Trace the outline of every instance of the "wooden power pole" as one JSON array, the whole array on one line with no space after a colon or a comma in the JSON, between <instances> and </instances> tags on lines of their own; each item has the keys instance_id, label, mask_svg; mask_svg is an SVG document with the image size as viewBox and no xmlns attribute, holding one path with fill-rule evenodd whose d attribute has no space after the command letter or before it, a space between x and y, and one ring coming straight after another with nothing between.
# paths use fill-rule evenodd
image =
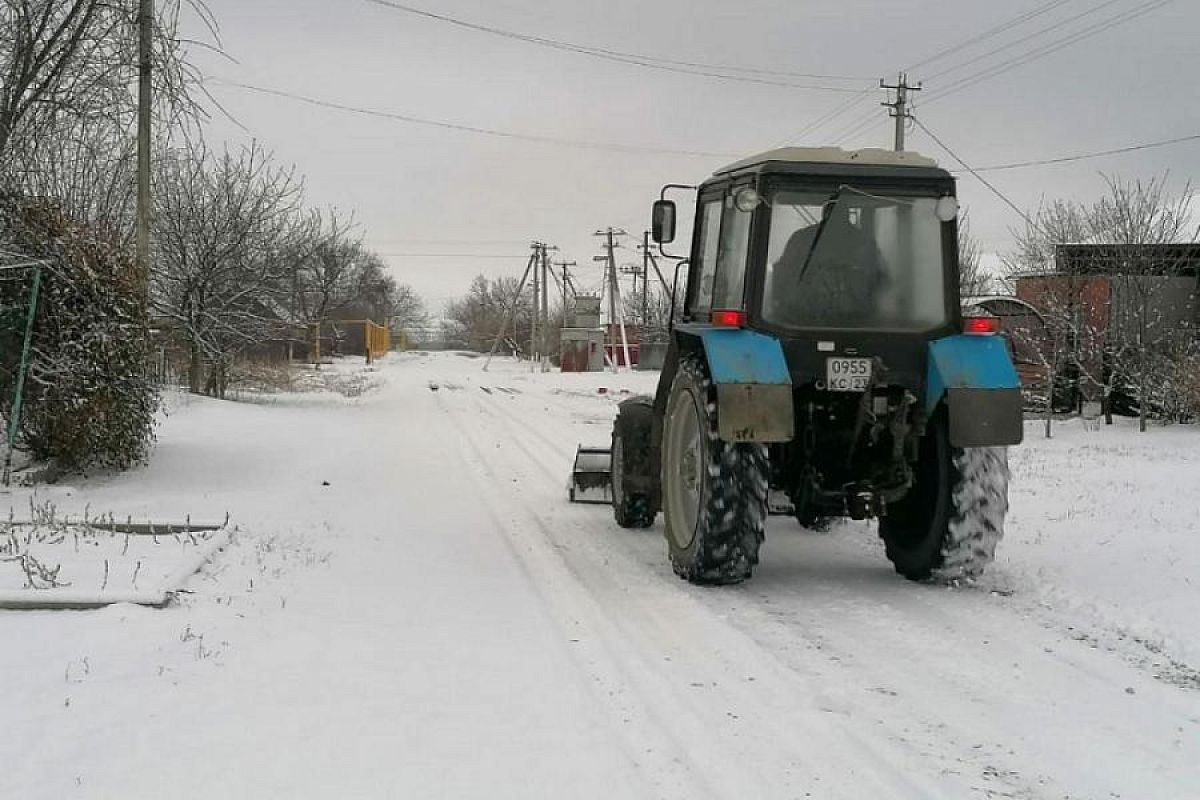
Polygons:
<instances>
[{"instance_id":1,"label":"wooden power pole","mask_svg":"<svg viewBox=\"0 0 1200 800\"><path fill-rule=\"evenodd\" d=\"M539 305L540 286L539 281L539 274L541 269L542 249L543 245L539 242L533 242L532 281L532 292L533 296L530 341L530 369L533 370L539 355L538 339Z\"/></svg>"},{"instance_id":2,"label":"wooden power pole","mask_svg":"<svg viewBox=\"0 0 1200 800\"><path fill-rule=\"evenodd\" d=\"M541 257L542 283L541 309L542 315L542 355L541 368L544 373L549 370L549 352L553 344L549 339L549 327L548 285L550 280L548 252L549 247L543 244Z\"/></svg>"},{"instance_id":3,"label":"wooden power pole","mask_svg":"<svg viewBox=\"0 0 1200 800\"><path fill-rule=\"evenodd\" d=\"M632 369L620 292L618 272L616 264L614 236L627 235L626 231L609 227L603 231L597 231L595 235L606 237L606 263L607 281L609 290L610 328L615 325L619 327L620 340L626 367ZM614 349L612 361L613 371L618 372L619 366L616 351L616 341L613 340Z\"/></svg>"},{"instance_id":4,"label":"wooden power pole","mask_svg":"<svg viewBox=\"0 0 1200 800\"><path fill-rule=\"evenodd\" d=\"M138 17L139 43L138 138L137 208L135 257L141 286L148 309L150 296L150 255L151 181L152 91L152 58L154 7L153 0L140 0Z\"/></svg>"}]
</instances>

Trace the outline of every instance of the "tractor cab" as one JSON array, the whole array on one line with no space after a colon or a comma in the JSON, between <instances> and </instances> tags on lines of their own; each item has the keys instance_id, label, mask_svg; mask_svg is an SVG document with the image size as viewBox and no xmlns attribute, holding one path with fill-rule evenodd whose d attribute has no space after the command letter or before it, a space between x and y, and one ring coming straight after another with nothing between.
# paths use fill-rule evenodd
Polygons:
<instances>
[{"instance_id":1,"label":"tractor cab","mask_svg":"<svg viewBox=\"0 0 1200 800\"><path fill-rule=\"evenodd\" d=\"M786 498L790 513L807 527L833 517L874 518L896 570L910 579L977 574L992 558L1007 506L1007 446L1022 441L1021 389L1007 350L991 326L964 325L959 302L955 181L929 158L900 151L786 148L745 159L718 171L699 187L668 186L653 207L652 236L663 250L675 239L677 210L668 189L696 189L694 221L685 287L672 298L678 312L655 396L629 399L618 408L610 454L610 497L618 525L648 527L661 509L670 560L679 576L696 583L730 583L747 579L757 563L772 491Z\"/></svg>"},{"instance_id":2,"label":"tractor cab","mask_svg":"<svg viewBox=\"0 0 1200 800\"><path fill-rule=\"evenodd\" d=\"M724 168L699 187L686 290L677 298L684 326L733 326L774 336L783 344L794 386L812 384L831 391L860 391L871 379L876 364L890 372L888 383L918 390L925 367L924 348L913 345L962 331L957 279L957 202L953 177L922 155L875 150L849 152L838 149L786 148L748 158ZM656 202L654 236L662 246L674 240L674 203L666 199Z\"/></svg>"}]
</instances>

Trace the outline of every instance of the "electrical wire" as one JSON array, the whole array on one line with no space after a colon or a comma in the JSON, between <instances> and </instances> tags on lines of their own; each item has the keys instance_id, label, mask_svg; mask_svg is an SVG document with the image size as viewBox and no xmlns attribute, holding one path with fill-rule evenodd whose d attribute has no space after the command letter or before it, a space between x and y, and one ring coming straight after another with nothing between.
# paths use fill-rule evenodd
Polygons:
<instances>
[{"instance_id":1,"label":"electrical wire","mask_svg":"<svg viewBox=\"0 0 1200 800\"><path fill-rule=\"evenodd\" d=\"M1150 0L1150 1L1037 48L1028 51L1014 58L972 74L932 94L924 100L925 106L1008 71L1057 52L1073 44L1144 16L1175 1L1173 0Z\"/></svg>"},{"instance_id":2,"label":"electrical wire","mask_svg":"<svg viewBox=\"0 0 1200 800\"><path fill-rule=\"evenodd\" d=\"M1066 47L1157 10L1174 0L1150 0L1141 4L1011 58L964 77L923 99L920 104L926 105L963 90L983 81L1058 51ZM1062 5L1071 0L1055 0L1050 3L986 31L964 42L918 62L906 71L932 62L1022 24ZM947 74L1057 29L1123 0L1107 0L1097 6L1029 34L1015 41L935 73L933 77ZM840 130L833 138L834 144L840 144L881 123L876 112L872 111L859 117Z\"/></svg>"},{"instance_id":3,"label":"electrical wire","mask_svg":"<svg viewBox=\"0 0 1200 800\"><path fill-rule=\"evenodd\" d=\"M884 121L880 116L877 110L872 109L866 114L861 116L847 126L843 127L840 132L835 135L832 140L835 145L839 145L845 141L863 132L870 127L880 124Z\"/></svg>"},{"instance_id":4,"label":"electrical wire","mask_svg":"<svg viewBox=\"0 0 1200 800\"><path fill-rule=\"evenodd\" d=\"M871 87L851 97L844 103L839 105L829 112L814 120L804 127L780 140L769 149L785 146L790 143L801 139L848 112L870 94L875 91L875 87Z\"/></svg>"},{"instance_id":5,"label":"electrical wire","mask_svg":"<svg viewBox=\"0 0 1200 800\"><path fill-rule=\"evenodd\" d=\"M991 50L950 66L925 77L926 80L932 81L944 75L954 72L1008 50L1099 12L1106 8L1125 1L1126 0L1106 0L1101 3L1046 27L1041 28Z\"/></svg>"},{"instance_id":6,"label":"electrical wire","mask_svg":"<svg viewBox=\"0 0 1200 800\"><path fill-rule=\"evenodd\" d=\"M1016 17L942 50L907 67L903 72L911 72L922 66L933 63L1014 28L1056 9L1073 0L1053 0L1048 3L1021 14ZM876 124L876 112L873 111L859 117L848 125L844 127L832 138L837 145L859 134ZM946 74L978 59L978 58L950 67L934 75ZM1057 23L1049 29L1042 29L1018 42L1040 35L1055 27L1066 23ZM993 54L1014 45L1010 44L984 55ZM1102 5L1108 5L1119 0L1109 0ZM1094 8L1079 17L1099 9Z\"/></svg>"},{"instance_id":7,"label":"electrical wire","mask_svg":"<svg viewBox=\"0 0 1200 800\"><path fill-rule=\"evenodd\" d=\"M952 150L918 118L912 117L913 122L967 172L971 174L1022 218L1025 222L1033 228L1038 228L1031 218L1012 201L997 188L968 164Z\"/></svg>"},{"instance_id":8,"label":"electrical wire","mask_svg":"<svg viewBox=\"0 0 1200 800\"><path fill-rule=\"evenodd\" d=\"M1009 30L1037 17L1047 13L1072 0L1054 0L1008 21L985 31L913 64L903 71L910 72L970 47Z\"/></svg>"},{"instance_id":9,"label":"electrical wire","mask_svg":"<svg viewBox=\"0 0 1200 800\"><path fill-rule=\"evenodd\" d=\"M315 98L291 92L220 79L207 79L212 85L236 88L256 93L288 99L318 107L413 124L501 138L583 149L593 149L632 153L684 156L706 158L737 158L736 154L718 152L682 150L569 139L485 128L446 121L422 118L404 114L360 107Z\"/></svg>"},{"instance_id":10,"label":"electrical wire","mask_svg":"<svg viewBox=\"0 0 1200 800\"><path fill-rule=\"evenodd\" d=\"M994 165L976 168L975 172L993 172L1020 169L1038 166L1054 165L1081 161L1168 146L1187 142L1200 141L1200 133L1186 136L1094 152L1062 157Z\"/></svg>"},{"instance_id":11,"label":"electrical wire","mask_svg":"<svg viewBox=\"0 0 1200 800\"><path fill-rule=\"evenodd\" d=\"M583 45L507 30L431 12L389 0L364 0L369 3L396 11L437 21L473 31L600 59L658 70L723 80L816 91L839 92L859 92L859 88L795 82L770 78L726 74L733 72L822 80L861 81L867 79L854 76L820 75L674 60Z\"/></svg>"}]
</instances>

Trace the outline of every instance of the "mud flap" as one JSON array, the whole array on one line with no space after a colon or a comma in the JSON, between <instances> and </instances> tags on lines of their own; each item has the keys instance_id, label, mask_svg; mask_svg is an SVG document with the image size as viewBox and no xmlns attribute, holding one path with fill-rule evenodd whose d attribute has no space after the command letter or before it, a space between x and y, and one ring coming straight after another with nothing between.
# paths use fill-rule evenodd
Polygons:
<instances>
[{"instance_id":1,"label":"mud flap","mask_svg":"<svg viewBox=\"0 0 1200 800\"><path fill-rule=\"evenodd\" d=\"M960 448L969 448L1019 444L1023 438L1023 397L1018 389L973 389L959 388L947 390L947 406L949 414L949 436L951 445Z\"/></svg>"}]
</instances>

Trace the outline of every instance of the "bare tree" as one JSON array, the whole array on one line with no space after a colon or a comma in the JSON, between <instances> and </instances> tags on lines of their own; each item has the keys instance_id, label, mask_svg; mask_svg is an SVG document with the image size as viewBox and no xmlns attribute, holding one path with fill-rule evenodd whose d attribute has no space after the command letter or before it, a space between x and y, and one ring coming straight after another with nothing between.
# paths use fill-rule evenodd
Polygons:
<instances>
[{"instance_id":1,"label":"bare tree","mask_svg":"<svg viewBox=\"0 0 1200 800\"><path fill-rule=\"evenodd\" d=\"M959 269L960 298L985 295L991 289L991 280L982 265L983 248L980 241L972 234L969 214L965 213L959 217L957 233Z\"/></svg>"},{"instance_id":2,"label":"bare tree","mask_svg":"<svg viewBox=\"0 0 1200 800\"><path fill-rule=\"evenodd\" d=\"M670 325L671 301L668 293L652 284L649 289L641 288L624 296L624 307L626 319L630 320L642 330L643 340L664 336Z\"/></svg>"},{"instance_id":3,"label":"bare tree","mask_svg":"<svg viewBox=\"0 0 1200 800\"><path fill-rule=\"evenodd\" d=\"M392 303L392 311L390 317L390 326L393 334L402 334L411 338L414 331L426 327L429 322L429 314L423 299L407 284L393 282Z\"/></svg>"},{"instance_id":4,"label":"bare tree","mask_svg":"<svg viewBox=\"0 0 1200 800\"><path fill-rule=\"evenodd\" d=\"M334 315L363 298L366 291L368 255L358 237L354 234L352 222L339 217L336 211L311 212L305 225L303 255L292 265L297 319L310 332L313 362L320 363L320 340L322 328Z\"/></svg>"},{"instance_id":5,"label":"bare tree","mask_svg":"<svg viewBox=\"0 0 1200 800\"><path fill-rule=\"evenodd\" d=\"M449 343L479 352L488 351L500 330L503 319L510 306L515 302L512 321L508 329L511 335L510 348L518 355L521 351L520 343L529 341L531 337L534 303L532 288L528 286L517 296L518 279L509 277L491 279L479 274L474 280L467 294L449 304L445 317L443 333Z\"/></svg>"},{"instance_id":6,"label":"bare tree","mask_svg":"<svg viewBox=\"0 0 1200 800\"><path fill-rule=\"evenodd\" d=\"M114 45L120 37L119 31L128 21L120 7L98 0L4 0L0 6L0 68L5 78L0 94L0 157L6 156L10 143L23 125L36 128L64 112L82 112L94 98L94 90L116 82L122 64L113 56L121 50Z\"/></svg>"},{"instance_id":7,"label":"bare tree","mask_svg":"<svg viewBox=\"0 0 1200 800\"><path fill-rule=\"evenodd\" d=\"M9 157L11 147L23 148L26 155L63 128L70 128L81 120L105 120L131 131L135 100L129 89L137 65L137 3L130 0L0 0L0 162ZM184 38L180 33L180 0L159 0L152 55L158 115L169 129L186 118L197 119L204 115L194 97L201 82L198 70L187 60L190 46L216 47ZM207 26L213 41L217 41L215 20L201 0L185 0Z\"/></svg>"},{"instance_id":8,"label":"bare tree","mask_svg":"<svg viewBox=\"0 0 1200 800\"><path fill-rule=\"evenodd\" d=\"M1088 391L1098 391L1109 423L1115 396L1126 389L1132 392L1143 431L1152 408L1179 405L1173 398L1187 395L1179 385L1180 365L1188 365L1197 342L1191 326L1196 278L1182 276L1182 270L1194 253L1188 246L1200 236L1192 220L1190 186L1177 195L1169 193L1165 177L1140 182L1107 178L1107 193L1090 207L1064 201L1042 207L1016 235L1017 247L1005 260L1009 278L1020 279L1018 293L1040 310L1045 326L1033 344L1047 374L1047 436L1056 391L1064 391L1079 399Z\"/></svg>"},{"instance_id":9,"label":"bare tree","mask_svg":"<svg viewBox=\"0 0 1200 800\"><path fill-rule=\"evenodd\" d=\"M1140 429L1144 432L1150 407L1169 391L1172 353L1194 341L1187 301L1194 288L1195 280L1182 278L1181 271L1188 259L1187 245L1200 239L1200 231L1192 221L1191 186L1186 184L1177 196L1170 193L1165 176L1145 181L1106 177L1107 194L1094 205L1089 216L1093 239L1103 245L1097 254L1110 275L1112 296L1108 335L1113 372L1131 384L1137 403Z\"/></svg>"},{"instance_id":10,"label":"bare tree","mask_svg":"<svg viewBox=\"0 0 1200 800\"><path fill-rule=\"evenodd\" d=\"M1069 376L1085 359L1080 351L1093 337L1088 335L1083 307L1084 276L1076 273L1063 273L1057 261L1057 248L1060 243L1082 241L1088 234L1087 211L1073 202L1058 201L1041 207L1027 219L1024 229L1013 231L1015 249L1001 258L1008 280L1015 282L1022 278L1027 296L1023 298L1039 309L1043 325L1035 330L1015 330L1012 335L1032 337L1027 349L1037 356L1045 384L1034 391L1041 393L1044 406L1045 437L1051 438L1056 389L1065 388L1074 392L1079 384Z\"/></svg>"},{"instance_id":11,"label":"bare tree","mask_svg":"<svg viewBox=\"0 0 1200 800\"><path fill-rule=\"evenodd\" d=\"M289 269L281 255L289 249L297 233L302 187L293 170L274 165L269 155L256 144L235 154L227 151L217 157L203 151L185 151L162 165L156 212L156 238L158 250L153 295L157 311L173 321L189 347L189 389L195 393L205 389L219 396L224 394L223 374L239 351L281 329L286 322L286 277ZM202 379L206 361L210 368L207 382Z\"/></svg>"},{"instance_id":12,"label":"bare tree","mask_svg":"<svg viewBox=\"0 0 1200 800\"><path fill-rule=\"evenodd\" d=\"M131 87L137 73L137 3L127 0L0 0L0 183L26 196L49 198L66 213L128 246L133 236L136 154L136 103ZM216 24L201 0L158 0L152 51L157 147L165 148L174 134L192 135L205 114L194 96L203 94L198 71L189 60L192 47L219 48ZM185 39L180 32L181 1L197 12L214 44Z\"/></svg>"}]
</instances>

